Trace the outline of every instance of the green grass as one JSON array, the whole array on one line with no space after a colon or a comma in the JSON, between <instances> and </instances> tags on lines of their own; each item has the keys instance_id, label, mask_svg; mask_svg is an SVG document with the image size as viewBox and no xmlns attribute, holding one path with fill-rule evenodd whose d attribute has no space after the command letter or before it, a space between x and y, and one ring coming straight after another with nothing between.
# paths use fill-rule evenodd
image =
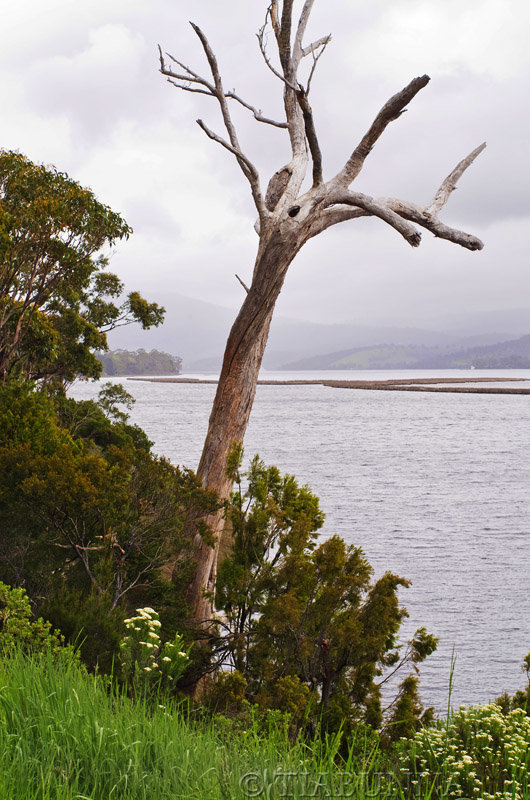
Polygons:
<instances>
[{"instance_id":1,"label":"green grass","mask_svg":"<svg viewBox=\"0 0 530 800\"><path fill-rule=\"evenodd\" d=\"M285 731L274 724L266 734L260 734L256 725L247 731L231 734L227 727L216 729L206 721L190 723L183 715L139 702L134 705L125 697L109 693L102 680L85 674L72 662L58 663L47 657L26 658L16 653L0 662L0 800L150 800L185 798L212 799L262 797L326 797L344 795L344 785L352 797L365 796L355 782L360 781L358 760L350 756L338 770L336 763L337 741L329 738L310 749L302 743L291 744Z\"/></svg>"},{"instance_id":2,"label":"green grass","mask_svg":"<svg viewBox=\"0 0 530 800\"><path fill-rule=\"evenodd\" d=\"M349 755L338 757L339 737L320 737L310 744L290 741L287 732L274 716L268 730L264 733L258 720L245 730L237 730L224 718L191 720L175 708L139 701L134 704L126 697L110 690L102 678L88 675L69 657L54 659L50 656L25 657L16 651L0 661L0 800L176 800L180 798L203 800L239 800L257 796L268 800L348 797L357 800L373 797L402 800L413 796L387 780L389 760L360 741L351 742ZM444 766L435 764L435 771L429 770L413 793L415 800L427 800L438 797L433 776ZM529 796L524 792L493 795L514 800Z\"/></svg>"}]
</instances>

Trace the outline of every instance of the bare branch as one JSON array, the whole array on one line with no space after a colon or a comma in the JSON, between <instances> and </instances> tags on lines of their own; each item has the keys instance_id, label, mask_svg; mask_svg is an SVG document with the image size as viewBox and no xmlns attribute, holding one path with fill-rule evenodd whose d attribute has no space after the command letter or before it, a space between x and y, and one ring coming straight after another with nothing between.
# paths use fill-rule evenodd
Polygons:
<instances>
[{"instance_id":1,"label":"bare branch","mask_svg":"<svg viewBox=\"0 0 530 800\"><path fill-rule=\"evenodd\" d=\"M299 20L293 49L292 61L294 74L295 76L301 59L313 53L314 59L309 78L305 90L306 95L308 95L312 78L316 68L316 65L325 48L331 39L331 33L320 38L304 48L303 45L303 39L314 2L314 0L306 0L303 7ZM316 56L314 55L319 48L321 50Z\"/></svg>"},{"instance_id":2,"label":"bare branch","mask_svg":"<svg viewBox=\"0 0 530 800\"><path fill-rule=\"evenodd\" d=\"M211 92L204 89L200 89L194 88L188 85L182 85L178 83L174 80L168 77L168 83L184 91L195 93L198 93L209 96L214 96Z\"/></svg>"},{"instance_id":3,"label":"bare branch","mask_svg":"<svg viewBox=\"0 0 530 800\"><path fill-rule=\"evenodd\" d=\"M198 83L206 87L213 96L215 96L215 87L203 77L169 53L166 52L167 57L177 65L185 74L178 73L167 67L163 55L160 45L158 44L160 65L160 72L167 77L187 83Z\"/></svg>"},{"instance_id":4,"label":"bare branch","mask_svg":"<svg viewBox=\"0 0 530 800\"><path fill-rule=\"evenodd\" d=\"M267 11L265 21L265 28L270 15L271 23L272 27L277 40L279 40L280 32L280 26L278 12L278 0L272 0L272 1Z\"/></svg>"},{"instance_id":5,"label":"bare branch","mask_svg":"<svg viewBox=\"0 0 530 800\"><path fill-rule=\"evenodd\" d=\"M429 216L436 216L447 202L452 192L456 188L456 184L466 169L472 164L475 159L486 147L486 143L484 142L470 153L467 157L460 161L453 171L446 177L430 204L424 210L425 214Z\"/></svg>"},{"instance_id":6,"label":"bare branch","mask_svg":"<svg viewBox=\"0 0 530 800\"><path fill-rule=\"evenodd\" d=\"M184 91L203 94L215 97L218 101L226 130L229 138L229 142L211 131L201 120L197 120L198 124L210 138L216 141L235 155L244 174L250 183L252 195L261 219L266 214L266 210L261 191L258 171L252 163L243 153L239 144L238 137L229 112L227 97L232 97L252 110L256 111L233 93L225 94L222 83L216 57L205 35L197 25L190 23L200 41L209 64L213 80L213 84L171 55L166 54L183 72L176 72L166 66L162 51L159 45L160 70L168 79L171 84ZM259 112L255 112L256 119L260 116ZM266 121L265 117L259 121Z\"/></svg>"},{"instance_id":7,"label":"bare branch","mask_svg":"<svg viewBox=\"0 0 530 800\"><path fill-rule=\"evenodd\" d=\"M220 144L230 152L235 155L239 162L240 162L244 165L245 169L243 170L248 177L252 176L253 178L258 179L258 175L256 167L252 163L238 148L234 146L214 132L204 123L202 119L197 119L196 122L206 134L209 138Z\"/></svg>"},{"instance_id":8,"label":"bare branch","mask_svg":"<svg viewBox=\"0 0 530 800\"><path fill-rule=\"evenodd\" d=\"M235 275L236 278L242 286L248 295L249 292L249 289L240 277L236 274Z\"/></svg>"},{"instance_id":9,"label":"bare branch","mask_svg":"<svg viewBox=\"0 0 530 800\"><path fill-rule=\"evenodd\" d=\"M314 124L312 110L307 99L307 95L303 88L300 88L296 94L304 118L305 131L311 154L313 163L313 187L322 183L322 156Z\"/></svg>"},{"instance_id":10,"label":"bare branch","mask_svg":"<svg viewBox=\"0 0 530 800\"><path fill-rule=\"evenodd\" d=\"M286 122L279 122L263 116L261 112L238 96L234 90L229 92L225 93L225 97L233 99L252 112L254 117L257 121L272 125L273 126L286 129L288 126Z\"/></svg>"},{"instance_id":11,"label":"bare branch","mask_svg":"<svg viewBox=\"0 0 530 800\"><path fill-rule=\"evenodd\" d=\"M404 111L406 106L415 96L430 80L429 76L425 75L414 79L402 90L387 101L376 117L370 128L353 152L345 166L332 182L338 185L347 186L357 177L363 166L366 158L390 122L398 118Z\"/></svg>"},{"instance_id":12,"label":"bare branch","mask_svg":"<svg viewBox=\"0 0 530 800\"><path fill-rule=\"evenodd\" d=\"M293 157L292 161L293 167L290 185L286 193L286 202L291 202L297 195L304 180L308 154L308 150L303 115L296 94L300 88L296 81L296 68L291 61L291 66L286 70L282 61L283 74L273 65L268 55L265 36L268 24L269 18L276 38L278 50L282 49L282 29L279 18L278 0L272 0L267 11L264 24L257 35L260 50L267 66L270 70L284 85L284 104L287 124ZM287 6L284 2L282 14L282 24L285 19L286 8L289 7L292 15L292 0Z\"/></svg>"},{"instance_id":13,"label":"bare branch","mask_svg":"<svg viewBox=\"0 0 530 800\"><path fill-rule=\"evenodd\" d=\"M412 203L408 203L394 198L386 198L378 201L384 203L396 213L405 219L409 220L429 230L435 237L445 239L472 251L481 250L484 246L482 241L477 237L450 227L446 225L437 218L433 217L420 207Z\"/></svg>"},{"instance_id":14,"label":"bare branch","mask_svg":"<svg viewBox=\"0 0 530 800\"><path fill-rule=\"evenodd\" d=\"M331 40L332 38L331 34L327 34L329 35L324 36L317 40L307 47L301 50L302 57L306 57L314 52L318 49L322 47L324 49Z\"/></svg>"},{"instance_id":15,"label":"bare branch","mask_svg":"<svg viewBox=\"0 0 530 800\"><path fill-rule=\"evenodd\" d=\"M330 227L337 224L364 216L377 216L399 230L392 216L385 218L384 211L414 223L430 231L436 237L450 241L472 251L483 249L483 243L479 238L446 225L436 218L429 215L419 206L393 198L379 198L374 200L358 193L349 193L353 204L350 208L343 203L331 206L324 210L312 225L310 236L312 238Z\"/></svg>"},{"instance_id":16,"label":"bare branch","mask_svg":"<svg viewBox=\"0 0 530 800\"><path fill-rule=\"evenodd\" d=\"M316 55L314 50L309 51L313 54L313 62L306 86L306 94L308 95L310 91L311 84L316 68L318 61L322 55L331 37L328 37L326 41L322 45L320 51Z\"/></svg>"},{"instance_id":17,"label":"bare branch","mask_svg":"<svg viewBox=\"0 0 530 800\"><path fill-rule=\"evenodd\" d=\"M364 209L357 207L352 207L341 205L336 205L323 210L311 225L310 234L309 238L313 238L334 225L351 220L367 216L372 216L369 212Z\"/></svg>"},{"instance_id":18,"label":"bare branch","mask_svg":"<svg viewBox=\"0 0 530 800\"><path fill-rule=\"evenodd\" d=\"M314 2L314 0L305 0L305 2L299 19L293 50L293 60L297 67L304 54L303 47L302 48L303 39Z\"/></svg>"},{"instance_id":19,"label":"bare branch","mask_svg":"<svg viewBox=\"0 0 530 800\"><path fill-rule=\"evenodd\" d=\"M271 62L267 54L265 40L266 21L265 23L259 31L257 35L260 50L267 66L275 76L294 92L297 92L297 87L276 69Z\"/></svg>"},{"instance_id":20,"label":"bare branch","mask_svg":"<svg viewBox=\"0 0 530 800\"><path fill-rule=\"evenodd\" d=\"M236 131L231 119L224 91L216 58L205 35L197 25L191 22L190 24L200 40L207 58L214 81L215 89L215 94L219 102L224 123L232 146L238 150L240 149Z\"/></svg>"},{"instance_id":21,"label":"bare branch","mask_svg":"<svg viewBox=\"0 0 530 800\"><path fill-rule=\"evenodd\" d=\"M215 86L170 54L166 53L167 56L183 70L183 73L176 72L166 66L160 45L159 44L160 72L168 78L168 82L180 89L186 91L204 94L214 97L218 96ZM235 100L252 112L256 120L281 128L287 128L287 123L283 122L278 122L263 116L260 110L257 109L245 101L233 90L229 92L225 92L225 97ZM189 84L200 84L206 88L204 89L195 88Z\"/></svg>"},{"instance_id":22,"label":"bare branch","mask_svg":"<svg viewBox=\"0 0 530 800\"><path fill-rule=\"evenodd\" d=\"M379 199L377 200L361 193L345 192L334 201L342 205L349 205L360 208L372 215L380 218L400 233L411 246L415 247L419 246L421 239L421 233L412 225L408 224L404 217L392 209L387 201Z\"/></svg>"},{"instance_id":23,"label":"bare branch","mask_svg":"<svg viewBox=\"0 0 530 800\"><path fill-rule=\"evenodd\" d=\"M197 123L209 138L220 144L227 150L235 155L244 174L250 183L252 195L261 220L265 217L267 213L261 192L258 172L256 168L248 158L238 149L221 137L216 134L199 118Z\"/></svg>"},{"instance_id":24,"label":"bare branch","mask_svg":"<svg viewBox=\"0 0 530 800\"><path fill-rule=\"evenodd\" d=\"M289 81L294 82L296 75L291 56L291 41L292 15L294 0L283 0L280 33L278 44L279 55L285 78Z\"/></svg>"}]
</instances>

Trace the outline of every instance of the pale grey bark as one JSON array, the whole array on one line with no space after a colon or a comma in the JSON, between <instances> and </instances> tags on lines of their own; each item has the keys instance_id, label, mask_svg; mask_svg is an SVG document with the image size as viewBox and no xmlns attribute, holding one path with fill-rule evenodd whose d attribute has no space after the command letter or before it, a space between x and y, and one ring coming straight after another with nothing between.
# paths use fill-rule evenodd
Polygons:
<instances>
[{"instance_id":1,"label":"pale grey bark","mask_svg":"<svg viewBox=\"0 0 530 800\"><path fill-rule=\"evenodd\" d=\"M285 120L271 120L233 91L225 93L214 53L204 33L193 24L212 74L207 79L169 54L166 59L160 49L160 70L177 89L214 96L218 104L227 138L211 130L201 119L197 121L204 132L234 156L249 184L258 215L257 229L259 241L252 281L228 338L222 369L198 472L203 485L226 499L232 485L226 474L226 458L232 444L243 440L250 414L274 308L290 264L306 241L334 225L366 216L374 216L393 228L412 246L419 246L421 238L420 228L470 250L480 250L483 245L477 237L448 226L437 218L461 176L485 147L481 145L459 163L443 182L428 207L395 198L376 198L351 190L350 186L362 170L366 159L389 124L399 118L408 105L430 80L427 75L417 77L388 100L336 175L324 181L323 158L308 97L314 70L331 37L323 36L308 44L303 43L314 0L306 0L298 19L293 19L293 0L271 0L267 9L265 22L258 34L258 43L267 66L282 84ZM252 112L256 120L288 130L292 158L272 176L264 197L258 172L251 159L241 149L228 105L228 99L235 100ZM206 520L216 538L213 548L196 536L197 568L189 598L196 622L205 622L211 616L211 598L204 593L214 591L219 540L223 522L221 513ZM303 59L311 56L313 61L305 86L297 75ZM300 194L308 169L312 169L313 185L309 191ZM266 33L270 26L276 46L274 55L268 51Z\"/></svg>"}]
</instances>

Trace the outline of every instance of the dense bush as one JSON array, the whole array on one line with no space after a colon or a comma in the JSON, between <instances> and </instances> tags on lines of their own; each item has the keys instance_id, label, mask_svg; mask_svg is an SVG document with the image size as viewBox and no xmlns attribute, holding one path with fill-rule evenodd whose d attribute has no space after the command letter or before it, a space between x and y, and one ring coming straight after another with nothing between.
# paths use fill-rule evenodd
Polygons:
<instances>
[{"instance_id":1,"label":"dense bush","mask_svg":"<svg viewBox=\"0 0 530 800\"><path fill-rule=\"evenodd\" d=\"M48 652L56 654L64 650L64 639L58 631L52 630L51 624L41 618L33 620L29 598L23 588L11 588L0 581L0 659L11 653L17 648L26 653ZM73 656L73 650L67 650Z\"/></svg>"},{"instance_id":2,"label":"dense bush","mask_svg":"<svg viewBox=\"0 0 530 800\"><path fill-rule=\"evenodd\" d=\"M87 663L109 669L118 649L122 621L127 612L143 604L155 605L166 618L170 638L186 616L184 594L190 563L191 543L183 530L186 510L192 502L196 508L215 508L216 499L204 493L192 472L179 469L150 453L150 444L142 430L127 424L126 415L117 407L124 398L115 387L103 392L100 405L93 401L77 403L62 396L50 396L28 384L12 384L0 388L0 516L3 534L0 538L0 580L15 586L24 586L45 615L71 640L79 641ZM163 566L178 559L180 567L173 581L163 575Z\"/></svg>"},{"instance_id":3,"label":"dense bush","mask_svg":"<svg viewBox=\"0 0 530 800\"><path fill-rule=\"evenodd\" d=\"M399 605L398 588L410 585L406 580L389 572L372 582L372 570L360 548L346 544L339 536L316 540L324 518L317 499L307 486L300 487L292 476L281 476L276 467L268 467L256 456L245 474L240 473L241 450L233 451L228 469L236 484L229 511L233 539L230 553L220 562L214 603L221 614L215 624L219 635L214 648L220 664L232 667L244 678L246 699L263 707L288 711L301 721L323 721L326 729L349 731L360 722L379 727L383 721L380 682L385 671L419 663L436 648L436 639L421 628L404 648L397 643L400 624L407 612ZM415 730L423 709L417 695L417 680L412 677L403 682L395 707ZM401 735L400 727L390 726L389 736ZM404 719L391 719L396 725Z\"/></svg>"}]
</instances>

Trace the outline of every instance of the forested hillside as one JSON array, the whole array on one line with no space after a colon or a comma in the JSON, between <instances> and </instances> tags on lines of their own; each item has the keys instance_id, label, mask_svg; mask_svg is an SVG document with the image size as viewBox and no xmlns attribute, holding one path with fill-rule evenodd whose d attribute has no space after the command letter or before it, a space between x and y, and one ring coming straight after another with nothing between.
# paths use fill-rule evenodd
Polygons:
<instances>
[{"instance_id":1,"label":"forested hillside","mask_svg":"<svg viewBox=\"0 0 530 800\"><path fill-rule=\"evenodd\" d=\"M150 375L159 375L180 374L182 366L182 361L180 357L156 350L147 351L143 348L134 351L120 350L102 352L95 354L103 367L102 376Z\"/></svg>"},{"instance_id":2,"label":"forested hillside","mask_svg":"<svg viewBox=\"0 0 530 800\"><path fill-rule=\"evenodd\" d=\"M530 369L530 334L520 338L489 345L476 346L463 349L453 349L449 347L384 344L341 351L312 357L287 364L282 368L289 370L303 370L326 369L332 370L361 369L436 369L457 368L468 369L472 367L483 369Z\"/></svg>"},{"instance_id":3,"label":"forested hillside","mask_svg":"<svg viewBox=\"0 0 530 800\"><path fill-rule=\"evenodd\" d=\"M439 368L468 368L472 366L483 369L530 369L530 334L517 339L503 342L492 345L479 346L445 355L441 355L431 360L428 366Z\"/></svg>"}]
</instances>

